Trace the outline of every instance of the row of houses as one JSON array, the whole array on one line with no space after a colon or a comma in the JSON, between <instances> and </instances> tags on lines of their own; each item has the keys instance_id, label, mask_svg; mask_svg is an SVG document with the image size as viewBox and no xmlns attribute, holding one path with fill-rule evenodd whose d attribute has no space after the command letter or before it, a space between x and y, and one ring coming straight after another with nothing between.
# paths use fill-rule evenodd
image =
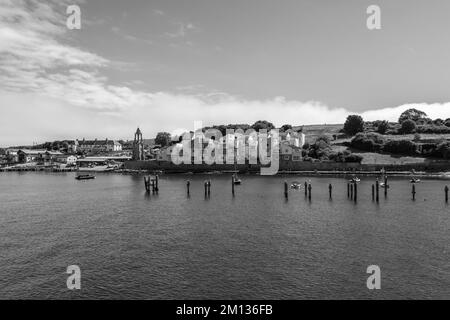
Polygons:
<instances>
[{"instance_id":1,"label":"row of houses","mask_svg":"<svg viewBox=\"0 0 450 320\"><path fill-rule=\"evenodd\" d=\"M43 149L7 149L5 155L7 163L33 163L31 162L47 164L48 163L59 163L63 164L72 165L76 164L77 158L76 156L68 154L64 154L58 151L50 151Z\"/></svg>"},{"instance_id":2,"label":"row of houses","mask_svg":"<svg viewBox=\"0 0 450 320\"><path fill-rule=\"evenodd\" d=\"M244 143L246 148L254 148L253 154L258 154L258 141L253 141L254 137L249 135L244 137L244 141L237 141L235 136L224 136L221 140L217 141L209 139L205 139L204 136L192 135L191 138L191 155L193 159L195 147L201 146L202 150L208 147L216 147L215 150L220 150L220 147L222 147L224 162L227 157L231 157L226 153L230 146L237 151L240 147L239 143ZM280 140L279 151L280 161L290 162L293 161L303 161L302 148L305 143L305 135L302 133L291 134L293 133L282 133L280 136ZM156 147L148 151L147 158L162 162L168 162L172 161L172 153L176 150L182 149L182 145L182 143L175 143L168 146L162 147ZM267 151L270 154L271 141L269 136L268 140ZM183 153L182 150L178 153L181 157ZM236 157L235 153L232 157Z\"/></svg>"}]
</instances>

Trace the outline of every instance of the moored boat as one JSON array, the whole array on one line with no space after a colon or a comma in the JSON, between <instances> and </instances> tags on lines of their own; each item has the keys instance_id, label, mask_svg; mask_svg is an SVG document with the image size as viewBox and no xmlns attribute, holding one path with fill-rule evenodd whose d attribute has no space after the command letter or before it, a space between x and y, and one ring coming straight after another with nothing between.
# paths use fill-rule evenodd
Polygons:
<instances>
[{"instance_id":1,"label":"moored boat","mask_svg":"<svg viewBox=\"0 0 450 320\"><path fill-rule=\"evenodd\" d=\"M88 180L95 179L95 176L93 175L87 174L83 174L85 175L79 175L75 177L75 179L80 180Z\"/></svg>"},{"instance_id":2,"label":"moored boat","mask_svg":"<svg viewBox=\"0 0 450 320\"><path fill-rule=\"evenodd\" d=\"M300 182L294 181L290 186L291 189L300 189L302 184Z\"/></svg>"}]
</instances>

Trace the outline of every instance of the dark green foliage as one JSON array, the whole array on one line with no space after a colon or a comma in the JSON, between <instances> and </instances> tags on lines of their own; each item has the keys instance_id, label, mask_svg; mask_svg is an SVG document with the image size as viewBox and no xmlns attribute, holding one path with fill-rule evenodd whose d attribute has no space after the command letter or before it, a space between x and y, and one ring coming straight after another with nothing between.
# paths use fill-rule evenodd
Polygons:
<instances>
[{"instance_id":1,"label":"dark green foliage","mask_svg":"<svg viewBox=\"0 0 450 320\"><path fill-rule=\"evenodd\" d=\"M445 141L438 144L436 149L435 154L436 155L443 158L444 159L450 159L450 142L446 141Z\"/></svg>"},{"instance_id":2,"label":"dark green foliage","mask_svg":"<svg viewBox=\"0 0 450 320\"><path fill-rule=\"evenodd\" d=\"M427 114L425 112L412 108L407 110L401 114L398 121L400 124L407 120L411 120L415 122L416 122L420 119L424 119L427 118Z\"/></svg>"},{"instance_id":3,"label":"dark green foliage","mask_svg":"<svg viewBox=\"0 0 450 320\"><path fill-rule=\"evenodd\" d=\"M155 144L160 145L163 147L170 145L171 141L171 137L170 133L164 132L159 132L156 137L155 140Z\"/></svg>"},{"instance_id":4,"label":"dark green foliage","mask_svg":"<svg viewBox=\"0 0 450 320\"><path fill-rule=\"evenodd\" d=\"M272 123L265 120L260 120L256 122L255 122L251 127L258 132L258 131L262 129L266 129L268 131L275 128L275 127Z\"/></svg>"},{"instance_id":5,"label":"dark green foliage","mask_svg":"<svg viewBox=\"0 0 450 320\"><path fill-rule=\"evenodd\" d=\"M383 145L385 141L383 137L379 134L375 133L358 133L352 140L350 144L353 148L365 151L372 152L380 152L382 149Z\"/></svg>"},{"instance_id":6,"label":"dark green foliage","mask_svg":"<svg viewBox=\"0 0 450 320\"><path fill-rule=\"evenodd\" d=\"M411 155L417 155L417 145L413 142L409 140L393 140L385 143L384 148L383 146L383 151L394 154Z\"/></svg>"},{"instance_id":7,"label":"dark green foliage","mask_svg":"<svg viewBox=\"0 0 450 320\"><path fill-rule=\"evenodd\" d=\"M292 130L293 126L292 128L292 125L286 124L282 126L280 130L280 131L285 132L289 130Z\"/></svg>"},{"instance_id":8,"label":"dark green foliage","mask_svg":"<svg viewBox=\"0 0 450 320\"><path fill-rule=\"evenodd\" d=\"M349 115L347 118L343 129L345 133L352 136L359 132L363 132L364 130L364 122L361 116L357 115Z\"/></svg>"},{"instance_id":9,"label":"dark green foliage","mask_svg":"<svg viewBox=\"0 0 450 320\"><path fill-rule=\"evenodd\" d=\"M413 120L407 119L401 123L401 132L404 134L408 134L412 133L416 131L416 124Z\"/></svg>"},{"instance_id":10,"label":"dark green foliage","mask_svg":"<svg viewBox=\"0 0 450 320\"><path fill-rule=\"evenodd\" d=\"M389 128L389 122L387 121L380 121L377 126L377 132L381 134L385 134Z\"/></svg>"}]
</instances>

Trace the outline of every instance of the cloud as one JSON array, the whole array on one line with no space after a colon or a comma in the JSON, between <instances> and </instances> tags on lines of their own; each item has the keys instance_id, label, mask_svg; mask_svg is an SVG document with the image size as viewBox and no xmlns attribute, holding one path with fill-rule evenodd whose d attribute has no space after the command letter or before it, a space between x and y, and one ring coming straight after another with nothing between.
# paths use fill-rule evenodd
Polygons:
<instances>
[{"instance_id":1,"label":"cloud","mask_svg":"<svg viewBox=\"0 0 450 320\"><path fill-rule=\"evenodd\" d=\"M152 41L147 39L143 39L127 33L123 31L118 27L112 27L111 30L117 35L129 41L142 43L153 44L153 42Z\"/></svg>"},{"instance_id":2,"label":"cloud","mask_svg":"<svg viewBox=\"0 0 450 320\"><path fill-rule=\"evenodd\" d=\"M133 89L139 82L128 82L128 86L114 84L105 76L104 69L121 67L124 73L132 66L111 60L69 43L70 35L65 25L64 6L70 1L0 0L0 111L0 145L29 144L34 141L41 142L54 139L81 138L131 138L136 125L141 126L146 137L154 137L158 131L192 130L194 121L201 121L206 125L236 123L252 123L261 119L269 120L278 126L288 123L295 125L329 123L343 123L348 115L355 112L344 108L334 108L317 101L302 102L279 97L263 100L247 99L219 91L209 92L199 86L180 87L174 92L154 92ZM419 103L362 112L362 116L367 120L396 120L401 113L411 106L425 111L432 118L450 118L450 103L435 104ZM182 24L176 34L182 37L197 27L191 24Z\"/></svg>"},{"instance_id":3,"label":"cloud","mask_svg":"<svg viewBox=\"0 0 450 320\"><path fill-rule=\"evenodd\" d=\"M166 32L166 36L170 38L182 38L186 37L188 33L193 31L197 31L201 30L198 27L191 23L177 22L173 23L177 26L176 31L172 32Z\"/></svg>"}]
</instances>

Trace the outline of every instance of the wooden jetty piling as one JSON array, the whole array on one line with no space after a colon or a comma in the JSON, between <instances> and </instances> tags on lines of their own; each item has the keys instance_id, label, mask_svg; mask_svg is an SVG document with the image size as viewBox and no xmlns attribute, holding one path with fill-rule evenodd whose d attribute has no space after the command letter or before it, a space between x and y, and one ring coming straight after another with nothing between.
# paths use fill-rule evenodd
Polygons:
<instances>
[{"instance_id":1,"label":"wooden jetty piling","mask_svg":"<svg viewBox=\"0 0 450 320\"><path fill-rule=\"evenodd\" d=\"M158 192L159 190L159 177L157 174L155 177L155 191Z\"/></svg>"},{"instance_id":2,"label":"wooden jetty piling","mask_svg":"<svg viewBox=\"0 0 450 320\"><path fill-rule=\"evenodd\" d=\"M187 190L187 194L189 197L190 193L190 182L188 179L186 184Z\"/></svg>"},{"instance_id":3,"label":"wooden jetty piling","mask_svg":"<svg viewBox=\"0 0 450 320\"><path fill-rule=\"evenodd\" d=\"M286 199L288 199L288 184L285 180L284 185L284 194Z\"/></svg>"},{"instance_id":4,"label":"wooden jetty piling","mask_svg":"<svg viewBox=\"0 0 450 320\"><path fill-rule=\"evenodd\" d=\"M350 186L350 200L353 200L353 196L354 190L353 183L351 183Z\"/></svg>"},{"instance_id":5,"label":"wooden jetty piling","mask_svg":"<svg viewBox=\"0 0 450 320\"><path fill-rule=\"evenodd\" d=\"M304 186L305 192L304 190L305 194L305 197L307 197L308 188L308 184L305 180Z\"/></svg>"},{"instance_id":6,"label":"wooden jetty piling","mask_svg":"<svg viewBox=\"0 0 450 320\"><path fill-rule=\"evenodd\" d=\"M149 193L150 191L150 178L145 176L144 177L144 183L146 192Z\"/></svg>"},{"instance_id":7,"label":"wooden jetty piling","mask_svg":"<svg viewBox=\"0 0 450 320\"><path fill-rule=\"evenodd\" d=\"M444 189L445 193L445 202L448 203L448 195L449 187L446 185Z\"/></svg>"},{"instance_id":8,"label":"wooden jetty piling","mask_svg":"<svg viewBox=\"0 0 450 320\"><path fill-rule=\"evenodd\" d=\"M207 195L208 184L206 180L204 183L204 188L205 197L206 199Z\"/></svg>"},{"instance_id":9,"label":"wooden jetty piling","mask_svg":"<svg viewBox=\"0 0 450 320\"><path fill-rule=\"evenodd\" d=\"M312 186L310 182L308 185L308 198L311 202L312 192Z\"/></svg>"},{"instance_id":10,"label":"wooden jetty piling","mask_svg":"<svg viewBox=\"0 0 450 320\"><path fill-rule=\"evenodd\" d=\"M332 197L332 187L333 189L332 184L329 184L329 188L328 186L329 192L329 198L331 201Z\"/></svg>"},{"instance_id":11,"label":"wooden jetty piling","mask_svg":"<svg viewBox=\"0 0 450 320\"><path fill-rule=\"evenodd\" d=\"M384 196L387 197L388 187L388 179L386 175L384 178Z\"/></svg>"},{"instance_id":12,"label":"wooden jetty piling","mask_svg":"<svg viewBox=\"0 0 450 320\"><path fill-rule=\"evenodd\" d=\"M347 197L350 198L350 183L347 183Z\"/></svg>"},{"instance_id":13,"label":"wooden jetty piling","mask_svg":"<svg viewBox=\"0 0 450 320\"><path fill-rule=\"evenodd\" d=\"M234 197L235 193L235 177L236 176L232 175L232 180L231 178L232 184L232 194Z\"/></svg>"},{"instance_id":14,"label":"wooden jetty piling","mask_svg":"<svg viewBox=\"0 0 450 320\"><path fill-rule=\"evenodd\" d=\"M376 185L372 184L372 201L376 200L375 199L375 186Z\"/></svg>"},{"instance_id":15,"label":"wooden jetty piling","mask_svg":"<svg viewBox=\"0 0 450 320\"><path fill-rule=\"evenodd\" d=\"M211 180L209 180L208 183L208 197L210 197L211 193Z\"/></svg>"},{"instance_id":16,"label":"wooden jetty piling","mask_svg":"<svg viewBox=\"0 0 450 320\"><path fill-rule=\"evenodd\" d=\"M358 183L354 182L354 202L357 202L357 184Z\"/></svg>"},{"instance_id":17,"label":"wooden jetty piling","mask_svg":"<svg viewBox=\"0 0 450 320\"><path fill-rule=\"evenodd\" d=\"M411 190L412 194L412 199L414 202L416 193L415 187L415 184L413 182L412 187L412 192Z\"/></svg>"},{"instance_id":18,"label":"wooden jetty piling","mask_svg":"<svg viewBox=\"0 0 450 320\"><path fill-rule=\"evenodd\" d=\"M376 201L378 204L379 200L379 181L377 178L376 183L375 191L376 193Z\"/></svg>"}]
</instances>

